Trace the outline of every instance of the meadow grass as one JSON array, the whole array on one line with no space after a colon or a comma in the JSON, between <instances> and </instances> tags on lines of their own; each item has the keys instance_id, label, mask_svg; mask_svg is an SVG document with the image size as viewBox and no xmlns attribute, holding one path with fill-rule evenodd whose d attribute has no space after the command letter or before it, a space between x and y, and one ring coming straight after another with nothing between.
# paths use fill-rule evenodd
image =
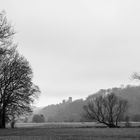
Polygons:
<instances>
[{"instance_id":1,"label":"meadow grass","mask_svg":"<svg viewBox=\"0 0 140 140\"><path fill-rule=\"evenodd\" d=\"M103 128L87 127L89 128L83 127L66 127L62 126L61 128L60 123L58 127L56 126L58 125L51 125L54 127L48 127L45 125L40 126L42 127L35 127L35 125L34 123L34 127L27 127L21 128L23 127L12 129L0 129L0 140L140 140L140 128L112 128L114 129L108 128Z\"/></svg>"}]
</instances>

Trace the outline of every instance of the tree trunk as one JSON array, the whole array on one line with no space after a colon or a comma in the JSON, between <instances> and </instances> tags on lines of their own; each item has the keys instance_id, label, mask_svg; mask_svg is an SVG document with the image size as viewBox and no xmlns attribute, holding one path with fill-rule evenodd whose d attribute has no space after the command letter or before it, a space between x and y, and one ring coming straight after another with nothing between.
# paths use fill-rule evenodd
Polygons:
<instances>
[{"instance_id":1,"label":"tree trunk","mask_svg":"<svg viewBox=\"0 0 140 140\"><path fill-rule=\"evenodd\" d=\"M15 121L14 119L11 123L11 128L15 128Z\"/></svg>"},{"instance_id":2,"label":"tree trunk","mask_svg":"<svg viewBox=\"0 0 140 140\"><path fill-rule=\"evenodd\" d=\"M2 114L0 112L0 128L2 128Z\"/></svg>"},{"instance_id":3,"label":"tree trunk","mask_svg":"<svg viewBox=\"0 0 140 140\"><path fill-rule=\"evenodd\" d=\"M11 122L11 128L15 128L15 121L16 123L15 118L13 114Z\"/></svg>"},{"instance_id":4,"label":"tree trunk","mask_svg":"<svg viewBox=\"0 0 140 140\"><path fill-rule=\"evenodd\" d=\"M6 127L6 123L5 114L5 110L4 108L2 115L2 127L0 128L5 128Z\"/></svg>"},{"instance_id":5,"label":"tree trunk","mask_svg":"<svg viewBox=\"0 0 140 140\"><path fill-rule=\"evenodd\" d=\"M6 117L5 112L5 108L4 106L0 114L0 128L5 128L6 126Z\"/></svg>"},{"instance_id":6,"label":"tree trunk","mask_svg":"<svg viewBox=\"0 0 140 140\"><path fill-rule=\"evenodd\" d=\"M107 127L112 128L116 128L117 126L115 124L111 123L107 125L109 126Z\"/></svg>"}]
</instances>

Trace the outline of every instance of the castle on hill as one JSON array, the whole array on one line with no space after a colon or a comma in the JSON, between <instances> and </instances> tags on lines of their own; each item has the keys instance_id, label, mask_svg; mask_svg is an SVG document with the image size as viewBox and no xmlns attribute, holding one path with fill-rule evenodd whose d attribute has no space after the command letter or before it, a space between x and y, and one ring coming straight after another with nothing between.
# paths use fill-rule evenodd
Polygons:
<instances>
[{"instance_id":1,"label":"castle on hill","mask_svg":"<svg viewBox=\"0 0 140 140\"><path fill-rule=\"evenodd\" d=\"M65 98L62 102L63 104L66 103L72 103L72 97L69 97L68 100L65 100Z\"/></svg>"}]
</instances>

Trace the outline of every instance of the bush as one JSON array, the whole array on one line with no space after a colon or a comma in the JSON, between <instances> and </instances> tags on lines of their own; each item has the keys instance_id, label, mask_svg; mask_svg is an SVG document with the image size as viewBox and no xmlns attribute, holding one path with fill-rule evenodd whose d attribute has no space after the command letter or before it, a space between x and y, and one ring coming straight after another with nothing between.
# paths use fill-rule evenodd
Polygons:
<instances>
[{"instance_id":1,"label":"bush","mask_svg":"<svg viewBox=\"0 0 140 140\"><path fill-rule=\"evenodd\" d=\"M128 127L126 128L131 127L130 118L131 117L127 116L125 118L125 127Z\"/></svg>"},{"instance_id":2,"label":"bush","mask_svg":"<svg viewBox=\"0 0 140 140\"><path fill-rule=\"evenodd\" d=\"M32 122L37 123L41 123L45 122L45 118L44 115L40 114L35 114L32 119Z\"/></svg>"}]
</instances>

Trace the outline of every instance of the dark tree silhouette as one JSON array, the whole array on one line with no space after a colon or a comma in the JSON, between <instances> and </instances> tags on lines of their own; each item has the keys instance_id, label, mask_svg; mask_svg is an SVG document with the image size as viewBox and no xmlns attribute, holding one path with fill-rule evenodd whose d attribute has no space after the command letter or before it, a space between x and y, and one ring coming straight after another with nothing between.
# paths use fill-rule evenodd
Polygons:
<instances>
[{"instance_id":1,"label":"dark tree silhouette","mask_svg":"<svg viewBox=\"0 0 140 140\"><path fill-rule=\"evenodd\" d=\"M10 121L10 120L14 121L15 118L26 113L32 112L31 108L31 104L34 100L36 96L39 92L39 88L32 82L32 77L33 75L31 67L28 61L22 56L18 53L16 49L16 45L13 43L12 38L13 34L15 33L11 25L8 23L4 13L1 13L0 16L0 128L5 128L6 122Z\"/></svg>"},{"instance_id":2,"label":"dark tree silhouette","mask_svg":"<svg viewBox=\"0 0 140 140\"><path fill-rule=\"evenodd\" d=\"M108 126L109 127L119 127L118 124L118 123L123 116L127 109L127 101L118 97L113 93L108 93L110 94L101 95L95 98L91 98L84 107L85 112L84 116L89 119L92 120L94 120L100 123L102 123Z\"/></svg>"},{"instance_id":3,"label":"dark tree silhouette","mask_svg":"<svg viewBox=\"0 0 140 140\"><path fill-rule=\"evenodd\" d=\"M24 114L27 112L31 112L30 102L31 103L34 101L35 93L39 92L39 88L32 83L32 71L30 66L28 62L25 58L21 56L16 52L13 55L9 55L11 56L5 58L3 63L1 64L0 77L0 109L1 127L5 128L6 118L6 117L9 119L17 117L20 115Z\"/></svg>"}]
</instances>

